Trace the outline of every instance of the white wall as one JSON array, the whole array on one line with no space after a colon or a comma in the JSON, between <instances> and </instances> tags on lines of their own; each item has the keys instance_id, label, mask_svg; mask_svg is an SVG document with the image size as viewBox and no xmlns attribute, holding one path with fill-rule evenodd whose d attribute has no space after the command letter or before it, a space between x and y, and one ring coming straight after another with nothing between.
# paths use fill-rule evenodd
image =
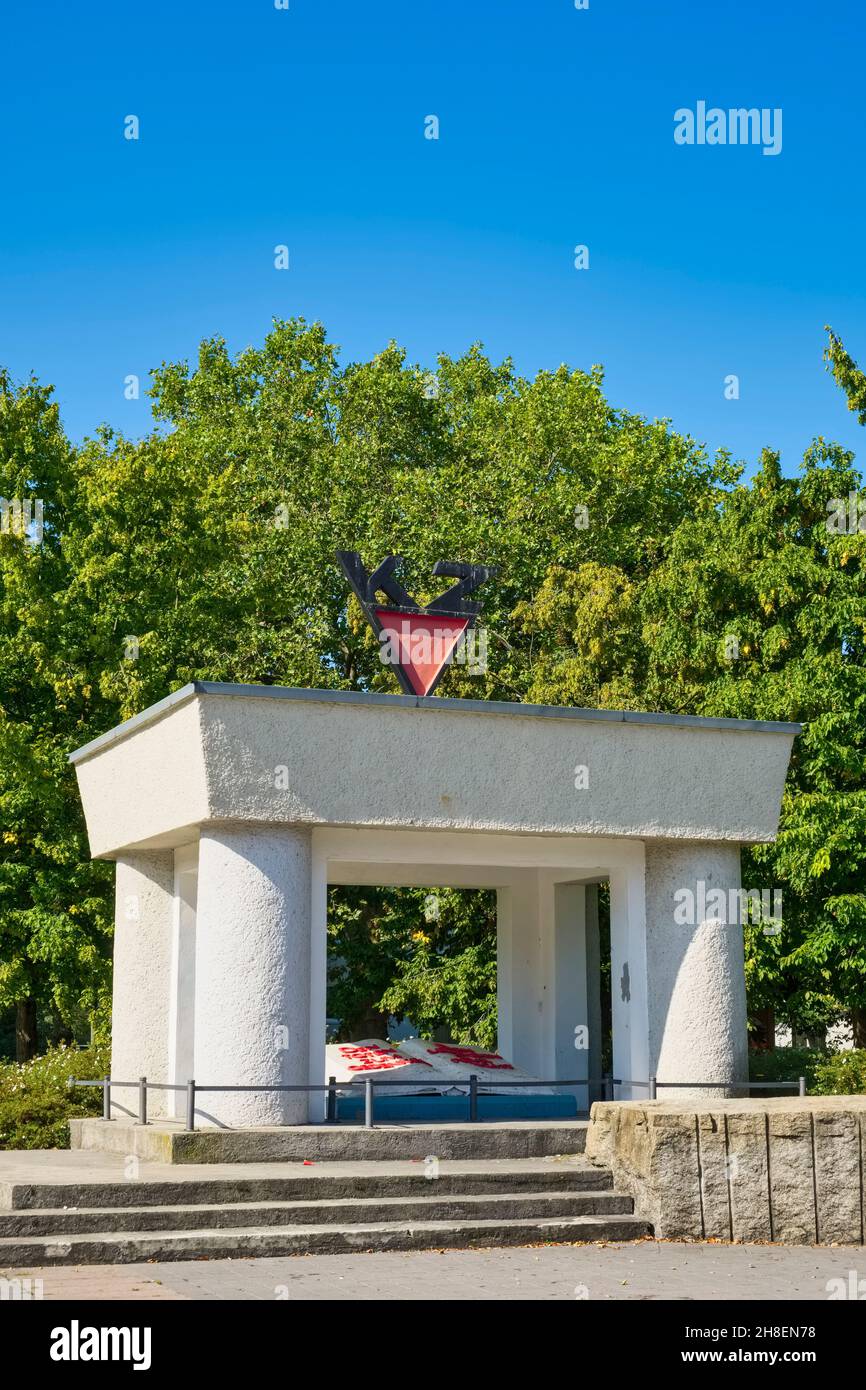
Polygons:
<instances>
[{"instance_id":1,"label":"white wall","mask_svg":"<svg viewBox=\"0 0 866 1390\"><path fill-rule=\"evenodd\" d=\"M169 1073L166 1079L172 1084L183 1086L194 1077L196 916L198 867L198 842L180 848L174 852L174 901L169 1030ZM185 1115L185 1093L175 1091L168 1095L167 1113L179 1118Z\"/></svg>"},{"instance_id":2,"label":"white wall","mask_svg":"<svg viewBox=\"0 0 866 1390\"><path fill-rule=\"evenodd\" d=\"M169 1048L172 945L174 913L174 862L172 852L128 853L117 863L112 1020L112 1079L135 1083L143 1075L154 1081L165 1081L169 1071ZM113 1109L119 1114L138 1114L138 1092L124 1087L113 1092ZM149 1112L155 1117L167 1114L165 1093L149 1093Z\"/></svg>"},{"instance_id":3,"label":"white wall","mask_svg":"<svg viewBox=\"0 0 866 1390\"><path fill-rule=\"evenodd\" d=\"M201 847L126 855L118 865L112 1075L125 1081L138 1079L213 1082L324 1081L327 884L337 882L493 888L497 891L499 1051L541 1078L599 1074L597 894L593 881L610 878L614 1074L631 1083L655 1074L663 1080L738 1080L746 1075L745 996L741 929L709 921L678 927L674 920L675 893L702 880L710 887L736 887L740 881L737 846L564 837L489 836L384 830L314 830L240 826L202 835ZM289 1115L322 1118L325 1097L294 1101L264 1097L202 1100L200 1109L218 1123L274 1123ZM183 1114L183 1098L150 1093L150 1114ZM574 1049L574 1028L588 1023L595 1052ZM115 1093L117 1112L137 1113L137 1096L132 1091ZM646 1097L645 1087L624 1085L616 1093L622 1099ZM287 1031L287 1047L279 1045L279 1028Z\"/></svg>"},{"instance_id":4,"label":"white wall","mask_svg":"<svg viewBox=\"0 0 866 1390\"><path fill-rule=\"evenodd\" d=\"M590 1079L591 1048L575 1045L591 1033L591 994L593 987L598 990L598 979L590 980L587 936L593 927L587 916L587 888L578 884L558 884L555 889L555 947L552 984L555 996L553 1052L554 1069L549 1075L563 1079ZM579 1087L572 1090L580 1109L588 1108L588 1089Z\"/></svg>"},{"instance_id":5,"label":"white wall","mask_svg":"<svg viewBox=\"0 0 866 1390\"><path fill-rule=\"evenodd\" d=\"M335 883L496 888L497 894L498 1049L518 1065L540 1077L578 1076L601 1066L598 969L597 882L610 876L612 905L612 949L618 980L627 964L631 983L628 1000L614 1000L615 1071L626 1079L649 1077L645 971L644 848L641 842L605 838L483 835L419 831L313 830L313 972L311 978L311 1019L317 1013L315 1038L324 1038L326 884ZM588 1022L598 1051L587 1058L574 1049L574 1027ZM311 1036L312 1081L324 1076L324 1045ZM641 1098L646 1092L624 1086L619 1096Z\"/></svg>"}]
</instances>

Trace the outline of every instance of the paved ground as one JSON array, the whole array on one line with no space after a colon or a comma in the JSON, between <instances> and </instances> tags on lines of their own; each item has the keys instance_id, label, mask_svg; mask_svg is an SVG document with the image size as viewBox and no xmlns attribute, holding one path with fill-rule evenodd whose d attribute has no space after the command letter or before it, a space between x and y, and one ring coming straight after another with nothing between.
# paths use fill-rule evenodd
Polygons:
<instances>
[{"instance_id":1,"label":"paved ground","mask_svg":"<svg viewBox=\"0 0 866 1390\"><path fill-rule=\"evenodd\" d=\"M434 1252L404 1252L90 1266L0 1271L3 1276L27 1276L42 1280L41 1291L45 1299L361 1300L611 1300L646 1299L827 1300L829 1280L862 1280L866 1295L866 1247L797 1247L647 1242ZM419 1173L420 1160L367 1163L168 1165L140 1162L121 1155L79 1151L0 1152L0 1191L4 1183L63 1183L74 1189L78 1184L128 1181L132 1190L144 1180L194 1182L212 1178L356 1176L363 1172ZM513 1160L442 1161L440 1173L513 1168ZM582 1157L524 1159L519 1166L546 1171L558 1164L583 1167Z\"/></svg>"},{"instance_id":2,"label":"paved ground","mask_svg":"<svg viewBox=\"0 0 866 1390\"><path fill-rule=\"evenodd\" d=\"M802 1248L744 1245L732 1246L649 1241L629 1244L456 1251L326 1255L111 1266L65 1267L1 1272L41 1279L44 1299L205 1299L369 1301L387 1299L425 1301L686 1299L690 1300L827 1300L829 1280L840 1279L850 1287L852 1270L866 1284L866 1247Z\"/></svg>"}]
</instances>

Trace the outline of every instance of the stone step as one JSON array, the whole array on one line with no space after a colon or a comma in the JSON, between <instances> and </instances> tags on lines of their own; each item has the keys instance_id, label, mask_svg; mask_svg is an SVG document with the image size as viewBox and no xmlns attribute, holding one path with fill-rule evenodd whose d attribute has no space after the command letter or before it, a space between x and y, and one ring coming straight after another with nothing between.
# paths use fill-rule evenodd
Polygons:
<instances>
[{"instance_id":1,"label":"stone step","mask_svg":"<svg viewBox=\"0 0 866 1390\"><path fill-rule=\"evenodd\" d=\"M587 1120L505 1121L466 1123L378 1125L368 1130L362 1125L319 1124L234 1130L206 1128L187 1133L180 1123L158 1119L143 1127L130 1116L119 1116L109 1122L95 1117L70 1120L71 1149L136 1156L144 1161L177 1164L273 1162L278 1161L361 1161L418 1159L430 1154L452 1160L529 1158L582 1153L586 1145Z\"/></svg>"},{"instance_id":2,"label":"stone step","mask_svg":"<svg viewBox=\"0 0 866 1390\"><path fill-rule=\"evenodd\" d=\"M375 1171L358 1171L358 1165L344 1164L340 1172L317 1172L314 1165L291 1176L227 1176L224 1167L219 1177L198 1175L176 1180L169 1178L89 1181L85 1180L20 1182L14 1179L0 1184L0 1211L48 1208L111 1208L293 1201L428 1196L433 1181L450 1195L510 1193L522 1190L567 1192L611 1190L611 1171L571 1157L559 1164L554 1160L508 1160L475 1169L444 1166L438 1179L429 1177L420 1161L415 1172L392 1172L385 1166ZM78 1179L78 1172L70 1168L70 1179Z\"/></svg>"},{"instance_id":3,"label":"stone step","mask_svg":"<svg viewBox=\"0 0 866 1390\"><path fill-rule=\"evenodd\" d=\"M188 1230L156 1233L130 1232L0 1239L0 1269L53 1265L101 1264L259 1257L362 1251L429 1249L604 1241L627 1241L652 1235L649 1223L630 1215L583 1215L548 1219L383 1221L341 1225L303 1225L215 1230Z\"/></svg>"},{"instance_id":4,"label":"stone step","mask_svg":"<svg viewBox=\"0 0 866 1390\"><path fill-rule=\"evenodd\" d=\"M58 1209L36 1208L0 1213L0 1239L136 1232L307 1225L342 1225L405 1222L545 1219L587 1215L631 1215L634 1206L630 1196L608 1191L542 1192L452 1195L445 1190L422 1195L357 1198L342 1200L285 1201L245 1203L104 1208L68 1207Z\"/></svg>"}]
</instances>

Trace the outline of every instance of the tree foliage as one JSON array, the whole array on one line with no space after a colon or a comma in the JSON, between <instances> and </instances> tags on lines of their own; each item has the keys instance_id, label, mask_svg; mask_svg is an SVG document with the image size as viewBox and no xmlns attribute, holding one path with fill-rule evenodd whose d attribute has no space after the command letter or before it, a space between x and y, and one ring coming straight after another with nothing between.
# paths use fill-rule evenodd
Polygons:
<instances>
[{"instance_id":1,"label":"tree foliage","mask_svg":"<svg viewBox=\"0 0 866 1390\"><path fill-rule=\"evenodd\" d=\"M829 342L824 356L837 383L847 396L849 409L857 413L860 425L866 424L866 376L848 352L840 338L832 330L828 328Z\"/></svg>"},{"instance_id":2,"label":"tree foliage","mask_svg":"<svg viewBox=\"0 0 866 1390\"><path fill-rule=\"evenodd\" d=\"M5 500L35 498L43 503L44 527L41 545L16 531L7 512L7 529L0 536L0 1007L17 1006L24 1023L19 1026L19 1051L28 1056L36 1045L31 1035L36 1006L50 1007L66 1017L97 1011L108 990L110 937L110 867L91 863L74 780L65 758L105 715L88 708L87 676L73 625L69 624L62 598L72 574L61 535L74 508L74 460L49 391L32 380L18 386L0 371L0 494Z\"/></svg>"},{"instance_id":3,"label":"tree foliage","mask_svg":"<svg viewBox=\"0 0 866 1390\"><path fill-rule=\"evenodd\" d=\"M866 537L861 532L834 534L828 530L828 503L860 487L850 453L819 441L808 451L798 477L784 478L776 455L767 451L750 482L738 481L720 497L708 495L671 531L659 561L646 576L628 574L619 566L554 567L521 615L546 651L530 690L531 699L726 717L799 721L805 728L794 749L777 842L744 854L744 878L749 886L782 888L784 927L780 937L766 936L760 926L747 928L747 969L752 1007L773 1005L781 1017L803 1029L819 1028L847 1010L866 1008L866 897L862 891L866 837L866 692L864 685L864 625L866 621ZM573 635L575 652L566 654L562 643Z\"/></svg>"},{"instance_id":4,"label":"tree foliage","mask_svg":"<svg viewBox=\"0 0 866 1390\"><path fill-rule=\"evenodd\" d=\"M422 1037L442 1028L451 1040L492 1048L496 1041L496 939L495 892L481 891L358 888L330 889L329 931L331 955L328 985L329 1008L340 1021L339 1037L348 1039L387 1035L389 1015L399 1021L409 1018Z\"/></svg>"},{"instance_id":5,"label":"tree foliage","mask_svg":"<svg viewBox=\"0 0 866 1390\"><path fill-rule=\"evenodd\" d=\"M460 358L441 356L433 379L393 344L369 361L342 366L322 327L299 320L277 321L261 346L232 355L220 338L203 342L196 363L166 363L153 374L154 430L136 443L104 427L77 449L69 448L48 390L0 376L0 492L44 497L46 525L42 546L0 536L0 810L0 1004L35 995L69 1011L104 1000L110 932L110 867L90 864L67 752L193 678L393 691L393 679L333 559L336 548L357 548L370 568L390 551L411 557L403 582L421 602L438 592L432 565L441 558L467 558L500 569L483 593L490 662L483 676L454 665L439 686L440 694L802 721L777 843L747 856L747 879L784 888L783 937L749 936L748 970L752 998L804 1023L866 1006L863 648L863 535L827 532L827 501L861 487L850 454L819 439L792 480L768 451L750 482L725 451L713 455L669 426L616 409L605 397L601 370L541 372L530 381L474 346ZM443 894L441 924L430 930L418 891L354 889L331 894L332 994L348 1027L390 1011L483 1043L491 1039L492 919L481 899ZM866 401L861 373L831 336L830 363L856 410Z\"/></svg>"}]
</instances>

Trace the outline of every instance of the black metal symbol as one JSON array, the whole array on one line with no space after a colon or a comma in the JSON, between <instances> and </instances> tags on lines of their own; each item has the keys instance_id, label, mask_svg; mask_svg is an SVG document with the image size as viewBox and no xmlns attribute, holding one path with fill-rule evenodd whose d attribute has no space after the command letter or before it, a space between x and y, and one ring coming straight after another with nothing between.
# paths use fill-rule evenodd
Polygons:
<instances>
[{"instance_id":1,"label":"black metal symbol","mask_svg":"<svg viewBox=\"0 0 866 1390\"><path fill-rule=\"evenodd\" d=\"M395 659L391 662L403 691L413 696L431 694L451 659L472 628L481 610L481 604L468 599L495 572L495 568L458 561L439 561L434 565L433 574L458 580L429 605L421 606L411 596L394 572L403 564L403 556L389 555L370 573L366 572L359 552L338 550L336 556L347 579L377 637L382 641L389 631L383 618L405 616L407 622L413 616L422 619L441 617L453 620L450 626L443 626L443 630L449 632L451 640L439 670L421 685L419 675L410 662ZM377 594L383 594L390 602L387 608L377 605ZM457 639L453 641L456 623L461 624Z\"/></svg>"}]
</instances>

